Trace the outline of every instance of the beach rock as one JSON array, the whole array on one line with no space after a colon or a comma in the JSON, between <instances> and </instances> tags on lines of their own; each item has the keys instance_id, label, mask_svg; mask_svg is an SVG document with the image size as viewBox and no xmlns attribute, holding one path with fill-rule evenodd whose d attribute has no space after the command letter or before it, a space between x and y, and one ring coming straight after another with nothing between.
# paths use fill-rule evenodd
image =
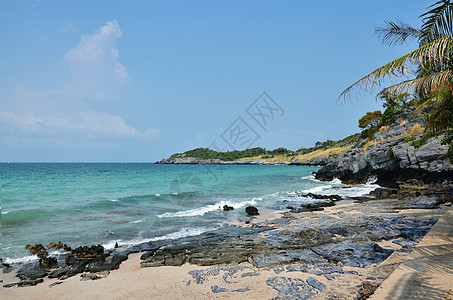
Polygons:
<instances>
[{"instance_id":1,"label":"beach rock","mask_svg":"<svg viewBox=\"0 0 453 300\"><path fill-rule=\"evenodd\" d=\"M78 259L84 259L88 260L99 259L103 256L104 253L104 249L102 245L94 245L89 247L87 246L82 246L75 248L77 249L72 250L72 254Z\"/></svg>"},{"instance_id":2,"label":"beach rock","mask_svg":"<svg viewBox=\"0 0 453 300\"><path fill-rule=\"evenodd\" d=\"M313 248L311 250L322 256L331 262L342 262L345 266L360 267L366 267L371 264L376 263L380 263L393 253L393 250L383 248L375 243L371 243L359 244L346 241L341 243L324 245Z\"/></svg>"},{"instance_id":3,"label":"beach rock","mask_svg":"<svg viewBox=\"0 0 453 300\"><path fill-rule=\"evenodd\" d=\"M318 264L304 264L288 265L286 268L288 272L295 272L297 271L316 275L320 275L336 273L344 273L343 269L340 267L336 265L329 263L320 263Z\"/></svg>"},{"instance_id":4,"label":"beach rock","mask_svg":"<svg viewBox=\"0 0 453 300\"><path fill-rule=\"evenodd\" d=\"M55 243L53 242L47 245L47 248L52 248L50 249L58 250L64 247L63 246L63 245L61 241L57 242L59 243Z\"/></svg>"},{"instance_id":5,"label":"beach rock","mask_svg":"<svg viewBox=\"0 0 453 300\"><path fill-rule=\"evenodd\" d=\"M57 267L58 267L58 263L56 258L54 257L44 257L39 259L39 264L41 268L46 269L53 269Z\"/></svg>"},{"instance_id":6,"label":"beach rock","mask_svg":"<svg viewBox=\"0 0 453 300\"><path fill-rule=\"evenodd\" d=\"M266 284L270 286L274 289L278 291L278 296L274 299L310 299L317 295L317 291L312 289L304 280L299 278L277 277L272 277L266 280Z\"/></svg>"},{"instance_id":7,"label":"beach rock","mask_svg":"<svg viewBox=\"0 0 453 300\"><path fill-rule=\"evenodd\" d=\"M22 280L35 280L37 279L46 277L48 274L48 272L44 270L37 264L30 264L20 268L17 272L16 277L18 277Z\"/></svg>"},{"instance_id":8,"label":"beach rock","mask_svg":"<svg viewBox=\"0 0 453 300\"><path fill-rule=\"evenodd\" d=\"M57 269L51 272L48 276L50 278L59 278L63 276L67 273L69 269L65 268L59 268L61 269Z\"/></svg>"},{"instance_id":9,"label":"beach rock","mask_svg":"<svg viewBox=\"0 0 453 300\"><path fill-rule=\"evenodd\" d=\"M310 286L318 290L323 291L326 287L326 285L314 278L310 276L310 277L307 278L306 281Z\"/></svg>"},{"instance_id":10,"label":"beach rock","mask_svg":"<svg viewBox=\"0 0 453 300\"><path fill-rule=\"evenodd\" d=\"M446 200L436 195L431 195L429 196L423 196L407 198L402 199L402 203L396 206L395 208L398 209L432 209L439 208L439 205L444 203L447 201Z\"/></svg>"},{"instance_id":11,"label":"beach rock","mask_svg":"<svg viewBox=\"0 0 453 300\"><path fill-rule=\"evenodd\" d=\"M249 206L247 207L246 207L245 211L247 215L251 215L251 216L255 215L259 215L259 213L257 208L253 206Z\"/></svg>"},{"instance_id":12,"label":"beach rock","mask_svg":"<svg viewBox=\"0 0 453 300\"><path fill-rule=\"evenodd\" d=\"M339 201L343 199L341 196L337 195L322 195L310 193L306 193L308 194L302 194L298 196L304 197L308 197L313 199L324 200L328 200Z\"/></svg>"},{"instance_id":13,"label":"beach rock","mask_svg":"<svg viewBox=\"0 0 453 300\"><path fill-rule=\"evenodd\" d=\"M4 288L9 288L14 286L23 287L31 286L35 286L38 284L43 282L43 279L37 279L33 280L24 280L19 282L7 284L3 285Z\"/></svg>"},{"instance_id":14,"label":"beach rock","mask_svg":"<svg viewBox=\"0 0 453 300\"><path fill-rule=\"evenodd\" d=\"M37 255L40 258L47 257L48 254L46 249L45 248L42 244L35 244L33 245L26 245L25 248L33 254Z\"/></svg>"},{"instance_id":15,"label":"beach rock","mask_svg":"<svg viewBox=\"0 0 453 300\"><path fill-rule=\"evenodd\" d=\"M92 280L97 280L99 279L106 278L109 274L111 272L107 271L101 271L103 272L91 273L86 273L81 275L81 281Z\"/></svg>"},{"instance_id":16,"label":"beach rock","mask_svg":"<svg viewBox=\"0 0 453 300\"><path fill-rule=\"evenodd\" d=\"M223 208L224 211L230 211L234 210L234 207L226 205L224 205Z\"/></svg>"}]
</instances>

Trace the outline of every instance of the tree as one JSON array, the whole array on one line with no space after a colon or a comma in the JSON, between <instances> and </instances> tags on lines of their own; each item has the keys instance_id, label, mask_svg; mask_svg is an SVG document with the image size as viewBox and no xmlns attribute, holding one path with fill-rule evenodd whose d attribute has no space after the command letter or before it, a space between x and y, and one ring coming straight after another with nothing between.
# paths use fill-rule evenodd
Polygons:
<instances>
[{"instance_id":1,"label":"tree","mask_svg":"<svg viewBox=\"0 0 453 300\"><path fill-rule=\"evenodd\" d=\"M378 126L382 117L382 112L378 110L378 111L371 112L367 112L363 117L359 119L359 123L358 127L363 129L369 127L369 128L373 128Z\"/></svg>"},{"instance_id":2,"label":"tree","mask_svg":"<svg viewBox=\"0 0 453 300\"><path fill-rule=\"evenodd\" d=\"M423 23L421 29L414 28L402 22L386 21L384 27L378 28L375 32L385 45L394 46L415 38L419 44L418 48L392 61L368 74L347 88L339 97L349 97L352 91L359 89L374 93L376 87L381 86L385 78L395 76L403 76L409 79L385 88L380 92L389 95L399 95L408 92L419 100L419 109L426 108L430 109L431 116L428 120L428 126L436 131L453 126L452 92L453 70L453 3L449 0L441 0L428 7L428 11L420 16ZM411 78L414 73L416 78Z\"/></svg>"}]
</instances>

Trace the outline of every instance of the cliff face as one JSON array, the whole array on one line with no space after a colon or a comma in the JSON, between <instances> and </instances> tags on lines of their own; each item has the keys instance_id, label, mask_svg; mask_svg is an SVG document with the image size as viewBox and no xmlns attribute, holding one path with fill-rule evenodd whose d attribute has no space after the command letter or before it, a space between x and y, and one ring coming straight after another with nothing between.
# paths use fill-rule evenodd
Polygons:
<instances>
[{"instance_id":1,"label":"cliff face","mask_svg":"<svg viewBox=\"0 0 453 300\"><path fill-rule=\"evenodd\" d=\"M331 180L336 177L347 183L363 183L372 178L376 178L378 184L383 186L396 187L403 183L418 184L436 184L440 185L453 184L453 166L451 160L445 156L450 145L441 145L440 140L442 136L429 138L425 144L418 148L413 147L413 141L407 141L405 133L411 130L417 123L424 127L426 122L422 119L409 120L406 124L400 120L408 117L411 111L406 111L394 118L389 129L374 134L373 139L375 145L371 145L365 148L355 148L333 159L329 159L326 165L318 171L316 178L322 180ZM423 132L414 135L414 140L422 137Z\"/></svg>"}]
</instances>

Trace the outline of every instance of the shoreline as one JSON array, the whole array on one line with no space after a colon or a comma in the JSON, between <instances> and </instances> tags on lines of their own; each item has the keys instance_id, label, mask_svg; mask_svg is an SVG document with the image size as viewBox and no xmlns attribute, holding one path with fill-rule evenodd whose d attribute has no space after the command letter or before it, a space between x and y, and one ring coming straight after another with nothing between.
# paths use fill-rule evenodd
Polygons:
<instances>
[{"instance_id":1,"label":"shoreline","mask_svg":"<svg viewBox=\"0 0 453 300\"><path fill-rule=\"evenodd\" d=\"M406 220L417 220L409 229L426 226L427 230L450 208L444 203L437 209L411 208L418 202L412 199L402 200L403 196L383 199L370 195L360 201L354 200L343 200L320 211L293 213L284 213L279 216L265 216L248 224L242 224L245 230L257 230L256 238L250 245L256 247L255 251L247 252L249 259L210 265L208 258L219 253L208 247L203 248L205 266L190 264L188 259L179 266L160 266L139 268L147 260L139 259L145 252L129 254L128 259L121 263L118 270L112 270L107 277L97 280L81 281L80 274L63 280L48 279L34 287L20 287L2 288L6 299L25 299L30 297L40 299L55 297L63 299L68 298L92 298L101 299L105 297L120 299L135 291L138 298L151 297L171 298L210 299L217 296L225 298L243 297L260 299L280 296L284 286L293 286L297 280L297 292L303 284L308 287L311 296L322 298L327 295L345 296L358 295L378 286L399 264L424 235L416 241L400 237L396 239L382 238L386 234L382 229L390 224L375 224L381 221L390 222L397 222L396 227L406 226ZM346 244L352 251L365 253L371 249L360 248L361 245L375 244L393 253L376 261L375 256L381 254L371 253L354 258L353 254L328 253L328 249L322 249L323 245L332 245L337 249ZM294 242L294 237L315 230L317 240L312 246L307 239L305 247L315 252L306 253L300 246L300 239ZM318 274L307 269L307 265L329 267L332 272ZM177 241L172 244L186 243L190 240L197 240L202 244L208 236L202 235ZM170 250L174 258L184 252L197 251L189 247ZM253 239L254 234L247 231L243 238L238 238L235 242L247 246L246 238ZM194 272L205 273L206 283L196 283L197 279L193 276ZM18 280L10 274L4 274L4 285ZM335 235L344 235L343 239L321 234L327 230L336 231ZM351 234L364 224L365 219L368 226L375 225L362 232ZM214 237L214 244L218 243L217 239L233 239L227 236ZM349 295L344 294L344 287L347 281L354 284L346 285ZM307 257L315 255L318 258L309 263ZM153 254L154 260L147 263L155 263L158 255L158 251ZM291 260L289 254L294 253L299 258ZM266 240L266 246L256 243L259 240ZM62 283L49 288L49 285L56 282ZM387 271L384 275L380 274L382 268ZM353 265L363 261L363 265ZM290 244L286 249L282 245ZM336 222L338 226L331 227Z\"/></svg>"}]
</instances>

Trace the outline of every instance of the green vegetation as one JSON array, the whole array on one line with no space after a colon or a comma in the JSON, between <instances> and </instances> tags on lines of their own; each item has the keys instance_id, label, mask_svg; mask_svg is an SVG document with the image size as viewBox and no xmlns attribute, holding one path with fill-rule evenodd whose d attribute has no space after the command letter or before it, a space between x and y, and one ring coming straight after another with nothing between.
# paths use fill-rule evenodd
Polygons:
<instances>
[{"instance_id":1,"label":"green vegetation","mask_svg":"<svg viewBox=\"0 0 453 300\"><path fill-rule=\"evenodd\" d=\"M395 76L403 76L409 78L402 82L385 88L378 93L378 97L385 101L384 107L386 108L381 120L381 126L388 125L394 115L405 108L408 103L417 106L416 114L424 110L428 125L424 134L431 132L437 135L448 129L453 127L453 10L453 3L449 0L441 0L428 7L427 11L420 16L422 20L422 27L418 29L402 22L385 21L385 26L377 29L376 33L383 43L392 46L405 43L410 40L418 40L418 48L386 64L360 79L345 90L340 97L348 97L354 89L359 89L372 92L382 83L385 78ZM423 139L415 144L422 145ZM370 136L369 129L365 135ZM415 78L410 77L414 74Z\"/></svg>"},{"instance_id":2,"label":"green vegetation","mask_svg":"<svg viewBox=\"0 0 453 300\"><path fill-rule=\"evenodd\" d=\"M378 110L378 111L371 112L367 112L363 117L359 119L359 128L363 128L361 129L368 128L373 128L378 126L379 125L383 115L382 116L382 112Z\"/></svg>"},{"instance_id":3,"label":"green vegetation","mask_svg":"<svg viewBox=\"0 0 453 300\"><path fill-rule=\"evenodd\" d=\"M334 149L327 153L331 157L336 156L343 152L349 146L351 146L359 140L359 134L355 134L338 141L328 140L324 142L317 142L314 147L308 148L301 148L297 151L293 151L282 147L272 150L268 150L258 147L239 151L239 150L220 152L212 150L208 148L198 148L187 151L183 153L177 153L172 155L169 159L180 157L190 157L202 159L210 159L224 161L229 161L246 158L263 159L286 159L286 160L311 154L318 150L319 155L324 155L324 151L328 149Z\"/></svg>"}]
</instances>

